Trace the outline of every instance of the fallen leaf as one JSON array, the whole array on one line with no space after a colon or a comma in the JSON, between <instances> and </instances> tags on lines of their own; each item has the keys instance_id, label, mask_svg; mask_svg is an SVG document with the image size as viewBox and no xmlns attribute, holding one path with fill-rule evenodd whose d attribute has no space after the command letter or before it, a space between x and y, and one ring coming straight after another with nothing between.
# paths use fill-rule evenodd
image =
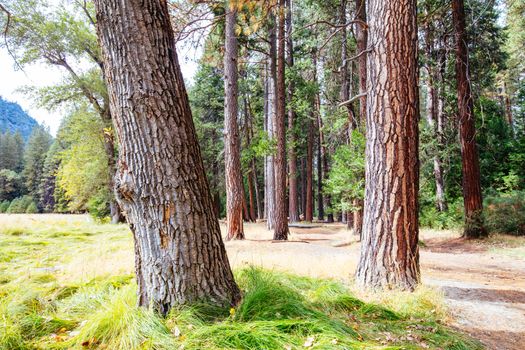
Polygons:
<instances>
[{"instance_id":1,"label":"fallen leaf","mask_svg":"<svg viewBox=\"0 0 525 350\"><path fill-rule=\"evenodd\" d=\"M308 337L303 345L305 347L312 347L314 343L315 339L314 337Z\"/></svg>"}]
</instances>

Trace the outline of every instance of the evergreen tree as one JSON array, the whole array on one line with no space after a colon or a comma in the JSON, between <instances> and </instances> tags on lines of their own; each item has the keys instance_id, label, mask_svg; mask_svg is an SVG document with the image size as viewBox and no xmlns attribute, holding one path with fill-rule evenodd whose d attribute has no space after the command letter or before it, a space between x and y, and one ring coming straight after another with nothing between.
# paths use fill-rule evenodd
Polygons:
<instances>
[{"instance_id":1,"label":"evergreen tree","mask_svg":"<svg viewBox=\"0 0 525 350\"><path fill-rule=\"evenodd\" d=\"M52 142L52 138L48 131L42 127L35 127L28 141L28 143L24 153L24 164L23 175L26 187L29 195L32 196L35 201L39 201L40 197L40 186L42 182L44 166L47 152Z\"/></svg>"}]
</instances>

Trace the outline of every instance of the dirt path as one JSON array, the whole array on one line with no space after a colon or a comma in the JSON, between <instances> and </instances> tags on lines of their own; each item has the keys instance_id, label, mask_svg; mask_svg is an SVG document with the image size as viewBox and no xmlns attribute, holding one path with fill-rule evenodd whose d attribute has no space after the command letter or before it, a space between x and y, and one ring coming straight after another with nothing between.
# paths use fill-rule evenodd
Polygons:
<instances>
[{"instance_id":1,"label":"dirt path","mask_svg":"<svg viewBox=\"0 0 525 350\"><path fill-rule=\"evenodd\" d=\"M421 236L426 245L421 250L421 267L424 284L440 287L443 291L453 317L453 325L483 342L488 349L509 350L525 350L525 259L490 253L485 247L449 236L444 236L428 231L423 231ZM353 275L359 256L359 243L354 240L349 241L349 235L342 225L318 225L312 228L291 228L291 242L277 243L270 240L271 236L261 223L247 226L247 240L243 242L227 242L227 249L231 263L235 266L250 264L285 270L304 275L345 279Z\"/></svg>"}]
</instances>

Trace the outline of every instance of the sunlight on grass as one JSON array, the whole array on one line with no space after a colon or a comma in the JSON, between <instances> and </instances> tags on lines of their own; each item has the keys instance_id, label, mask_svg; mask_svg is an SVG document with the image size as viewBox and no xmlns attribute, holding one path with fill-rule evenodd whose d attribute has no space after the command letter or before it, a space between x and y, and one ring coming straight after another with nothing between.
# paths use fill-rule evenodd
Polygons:
<instances>
[{"instance_id":1,"label":"sunlight on grass","mask_svg":"<svg viewBox=\"0 0 525 350\"><path fill-rule=\"evenodd\" d=\"M167 317L161 317L150 310L136 307L136 286L132 277L132 240L127 226L98 224L85 216L42 216L36 219L32 216L18 216L3 217L0 229L0 349L298 349L414 349L418 348L447 349L478 349L480 345L449 329L441 323L447 316L441 293L423 286L414 293L393 292L377 294L359 292L351 286L335 280L310 278L249 267L234 271L236 279L243 292L243 300L235 309L224 309L205 304L182 306L171 311Z\"/></svg>"}]
</instances>

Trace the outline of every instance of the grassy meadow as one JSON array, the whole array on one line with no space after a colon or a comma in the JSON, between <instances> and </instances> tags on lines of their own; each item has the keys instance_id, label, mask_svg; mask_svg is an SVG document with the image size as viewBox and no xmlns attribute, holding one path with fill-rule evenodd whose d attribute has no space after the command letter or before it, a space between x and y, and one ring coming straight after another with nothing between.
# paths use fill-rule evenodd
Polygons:
<instances>
[{"instance_id":1,"label":"grassy meadow","mask_svg":"<svg viewBox=\"0 0 525 350\"><path fill-rule=\"evenodd\" d=\"M97 223L87 216L63 215L0 215L0 349L261 349L480 349L481 345L446 326L447 313L441 293L423 286L414 293L396 292L364 295L353 291L350 279L342 281L304 277L249 266L235 271L236 279L243 292L243 301L234 309L223 309L204 304L179 307L164 318L149 310L136 307L136 286L133 280L132 238L126 226Z\"/></svg>"}]
</instances>

